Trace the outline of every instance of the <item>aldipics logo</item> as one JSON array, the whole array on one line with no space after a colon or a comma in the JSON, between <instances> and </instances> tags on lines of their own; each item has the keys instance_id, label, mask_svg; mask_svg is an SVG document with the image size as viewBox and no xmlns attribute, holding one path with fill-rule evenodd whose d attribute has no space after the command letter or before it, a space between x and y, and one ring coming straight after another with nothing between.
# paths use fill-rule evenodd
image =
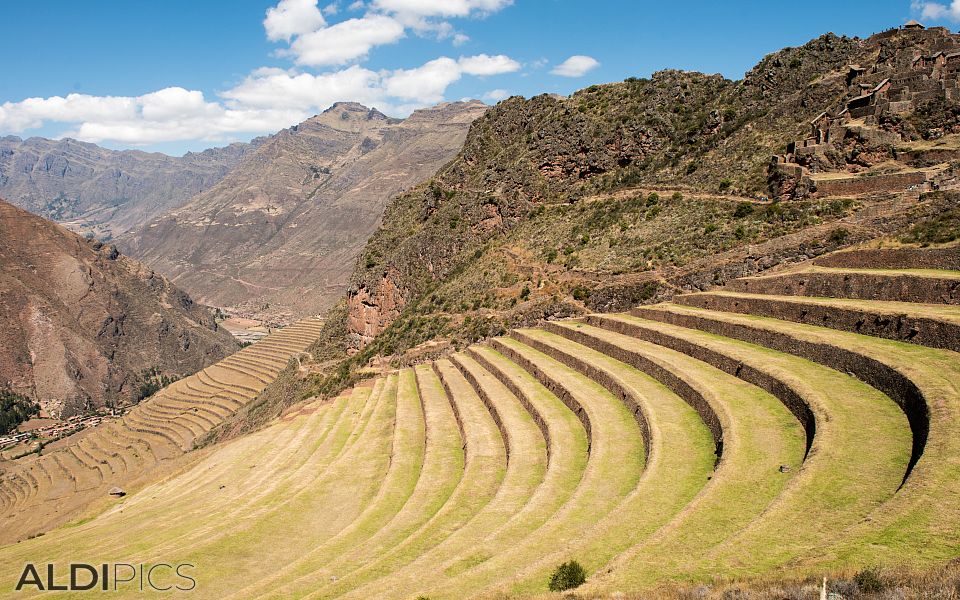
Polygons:
<instances>
[{"instance_id":1,"label":"aldipics logo","mask_svg":"<svg viewBox=\"0 0 960 600\"><path fill-rule=\"evenodd\" d=\"M166 563L147 564L105 563L98 565L83 563L73 563L66 565L47 564L38 566L32 563L26 563L14 591L30 590L35 591L112 591L171 592L176 591L187 592L196 588L196 581L191 573L197 567L189 563L170 564Z\"/></svg>"}]
</instances>

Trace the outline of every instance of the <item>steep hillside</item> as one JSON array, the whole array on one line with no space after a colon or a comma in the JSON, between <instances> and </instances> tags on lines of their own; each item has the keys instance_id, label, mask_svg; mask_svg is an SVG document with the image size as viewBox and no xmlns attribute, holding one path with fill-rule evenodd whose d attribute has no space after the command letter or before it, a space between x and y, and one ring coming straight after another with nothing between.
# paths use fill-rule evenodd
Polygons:
<instances>
[{"instance_id":1,"label":"steep hillside","mask_svg":"<svg viewBox=\"0 0 960 600\"><path fill-rule=\"evenodd\" d=\"M60 223L81 234L92 233L102 240L108 240L184 203L196 194L213 186L258 145L258 139L250 144L237 143L179 157L139 151L115 151L71 139L51 140L35 137L24 140L14 136L0 137L0 196L20 207Z\"/></svg>"},{"instance_id":2,"label":"steep hillside","mask_svg":"<svg viewBox=\"0 0 960 600\"><path fill-rule=\"evenodd\" d=\"M211 311L195 303L169 281L140 264L119 254L115 247L79 237L59 226L0 200L0 340L0 383L40 403L42 408L55 417L66 417L90 408L135 400L146 370L155 370L167 375L188 375L218 360L238 348L230 335L217 327Z\"/></svg>"},{"instance_id":3,"label":"steep hillside","mask_svg":"<svg viewBox=\"0 0 960 600\"><path fill-rule=\"evenodd\" d=\"M910 222L913 200L892 189L888 195L824 194L793 202L769 201L771 157L808 132L812 119L850 96L849 65L882 69L888 64L906 64L937 45L956 43L959 36L937 29L921 31L892 30L865 40L828 35L766 57L739 82L697 73L664 71L647 78L588 88L566 98L546 96L505 100L473 124L461 153L427 182L393 200L357 264L345 302L331 316L326 345L316 350L318 358L335 362L346 351L366 350L362 357L402 354L429 340L470 341L546 317L576 315L586 310L617 310L750 273L896 230ZM412 359L432 347L415 349Z\"/></svg>"},{"instance_id":4,"label":"steep hillside","mask_svg":"<svg viewBox=\"0 0 960 600\"><path fill-rule=\"evenodd\" d=\"M357 104L341 103L299 125L270 137L229 176L179 209L120 239L120 246L164 274L201 301L220 306L243 304L252 311L279 316L310 314L325 310L343 294L355 258L378 223L388 198L424 179L449 160L461 146L469 124L488 108L480 102L458 102L418 111L405 120L396 120Z\"/></svg>"}]
</instances>

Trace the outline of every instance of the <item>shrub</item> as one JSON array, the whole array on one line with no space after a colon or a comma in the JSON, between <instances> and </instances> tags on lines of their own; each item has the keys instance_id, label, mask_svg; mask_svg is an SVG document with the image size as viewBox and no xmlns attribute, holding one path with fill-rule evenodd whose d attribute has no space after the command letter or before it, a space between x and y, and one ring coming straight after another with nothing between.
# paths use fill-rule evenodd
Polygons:
<instances>
[{"instance_id":1,"label":"shrub","mask_svg":"<svg viewBox=\"0 0 960 600\"><path fill-rule=\"evenodd\" d=\"M551 576L549 583L549 590L555 592L563 591L576 588L586 582L586 573L583 567L577 561L569 561L558 566Z\"/></svg>"},{"instance_id":2,"label":"shrub","mask_svg":"<svg viewBox=\"0 0 960 600\"><path fill-rule=\"evenodd\" d=\"M829 239L830 241L836 244L841 244L846 240L849 235L849 230L842 228L837 228L830 232Z\"/></svg>"},{"instance_id":3,"label":"shrub","mask_svg":"<svg viewBox=\"0 0 960 600\"><path fill-rule=\"evenodd\" d=\"M520 296L521 300L526 300L530 295L530 290L529 286L525 284L520 293Z\"/></svg>"},{"instance_id":4,"label":"shrub","mask_svg":"<svg viewBox=\"0 0 960 600\"><path fill-rule=\"evenodd\" d=\"M557 257L558 253L556 249L551 249L547 252L546 257L546 262L549 263L553 263L553 262Z\"/></svg>"},{"instance_id":5,"label":"shrub","mask_svg":"<svg viewBox=\"0 0 960 600\"><path fill-rule=\"evenodd\" d=\"M960 239L960 209L954 208L929 219L921 221L913 225L908 232L901 236L901 240L908 243L933 244L947 243L955 240Z\"/></svg>"},{"instance_id":6,"label":"shrub","mask_svg":"<svg viewBox=\"0 0 960 600\"><path fill-rule=\"evenodd\" d=\"M725 178L719 184L719 190L723 192L723 191L727 191L731 188L733 184L732 180Z\"/></svg>"},{"instance_id":7,"label":"shrub","mask_svg":"<svg viewBox=\"0 0 960 600\"><path fill-rule=\"evenodd\" d=\"M741 240L746 237L746 232L743 225L738 225L734 232L735 239Z\"/></svg>"},{"instance_id":8,"label":"shrub","mask_svg":"<svg viewBox=\"0 0 960 600\"><path fill-rule=\"evenodd\" d=\"M678 202L683 200L683 195L681 192L677 191L676 192L675 191L671 197L672 201Z\"/></svg>"},{"instance_id":9,"label":"shrub","mask_svg":"<svg viewBox=\"0 0 960 600\"><path fill-rule=\"evenodd\" d=\"M659 195L655 192L651 192L647 198L646 201L647 206L651 206L655 205L659 203Z\"/></svg>"},{"instance_id":10,"label":"shrub","mask_svg":"<svg viewBox=\"0 0 960 600\"><path fill-rule=\"evenodd\" d=\"M578 301L583 302L589 299L591 293L590 289L581 285L577 285L572 291L572 295L574 299Z\"/></svg>"},{"instance_id":11,"label":"shrub","mask_svg":"<svg viewBox=\"0 0 960 600\"><path fill-rule=\"evenodd\" d=\"M877 570L873 569L866 569L861 571L854 576L854 580L858 587L860 593L874 593L882 591L884 586Z\"/></svg>"},{"instance_id":12,"label":"shrub","mask_svg":"<svg viewBox=\"0 0 960 600\"><path fill-rule=\"evenodd\" d=\"M704 234L708 235L717 231L718 227L716 223L709 223L705 226L704 230Z\"/></svg>"},{"instance_id":13,"label":"shrub","mask_svg":"<svg viewBox=\"0 0 960 600\"><path fill-rule=\"evenodd\" d=\"M749 202L744 201L739 203L736 208L733 214L734 218L740 219L748 216L752 214L754 210L753 205Z\"/></svg>"}]
</instances>

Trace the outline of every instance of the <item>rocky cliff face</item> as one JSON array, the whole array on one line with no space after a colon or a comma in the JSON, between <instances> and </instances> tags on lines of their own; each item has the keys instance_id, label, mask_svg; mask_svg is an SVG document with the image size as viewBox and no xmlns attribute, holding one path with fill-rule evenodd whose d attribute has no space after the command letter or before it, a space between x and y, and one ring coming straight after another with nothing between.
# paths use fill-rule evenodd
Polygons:
<instances>
[{"instance_id":1,"label":"rocky cliff face","mask_svg":"<svg viewBox=\"0 0 960 600\"><path fill-rule=\"evenodd\" d=\"M156 369L163 374L184 376L193 373L238 349L229 333L218 328L211 312L159 275L135 261L120 255L115 247L80 237L59 226L0 200L0 340L0 383L10 383L13 390L37 401L52 416L68 416L99 405L134 401L145 370Z\"/></svg>"},{"instance_id":2,"label":"rocky cliff face","mask_svg":"<svg viewBox=\"0 0 960 600\"><path fill-rule=\"evenodd\" d=\"M488 108L480 102L458 102L418 111L405 120L393 119L355 103L341 103L300 124L270 137L230 175L182 207L119 239L119 246L159 271L204 303L221 306L243 306L263 314L289 317L321 312L329 307L342 295L360 249L379 224L383 208L390 197L429 176L453 157L461 146L470 123Z\"/></svg>"},{"instance_id":3,"label":"rocky cliff face","mask_svg":"<svg viewBox=\"0 0 960 600\"><path fill-rule=\"evenodd\" d=\"M221 179L248 153L255 149L259 139L250 144L239 143L178 157L139 151L115 151L71 139L53 140L35 137L24 140L14 136L0 137L0 195L16 205L60 223L81 234L91 233L104 241L119 235L187 201L196 194L210 188Z\"/></svg>"}]
</instances>

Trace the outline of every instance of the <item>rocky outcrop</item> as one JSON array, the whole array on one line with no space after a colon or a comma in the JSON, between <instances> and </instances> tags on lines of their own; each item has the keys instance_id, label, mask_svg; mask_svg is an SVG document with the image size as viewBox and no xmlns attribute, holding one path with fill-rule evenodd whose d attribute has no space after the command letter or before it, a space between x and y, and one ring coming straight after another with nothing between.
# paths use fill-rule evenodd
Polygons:
<instances>
[{"instance_id":1,"label":"rocky outcrop","mask_svg":"<svg viewBox=\"0 0 960 600\"><path fill-rule=\"evenodd\" d=\"M116 151L71 139L52 140L36 137L24 140L15 136L0 137L0 197L43 217L56 221L81 234L92 234L101 239L109 239L141 225L156 216L183 204L193 196L212 187L258 146L260 139L248 144L238 143L177 157L134 150Z\"/></svg>"},{"instance_id":2,"label":"rocky outcrop","mask_svg":"<svg viewBox=\"0 0 960 600\"><path fill-rule=\"evenodd\" d=\"M406 303L403 293L395 282L397 275L396 271L385 274L374 290L375 296L371 296L370 290L362 286L348 297L348 317L347 330L359 347L371 341L399 316Z\"/></svg>"},{"instance_id":3,"label":"rocky outcrop","mask_svg":"<svg viewBox=\"0 0 960 600\"><path fill-rule=\"evenodd\" d=\"M325 311L343 294L360 249L379 224L384 206L390 197L424 179L449 160L461 146L470 123L488 108L481 102L456 102L418 111L403 120L389 118L378 111L353 103L341 103L298 125L270 137L232 173L182 207L119 239L121 249L159 270L204 303L220 306L242 306L276 317L292 317Z\"/></svg>"},{"instance_id":4,"label":"rocky outcrop","mask_svg":"<svg viewBox=\"0 0 960 600\"><path fill-rule=\"evenodd\" d=\"M121 404L136 400L145 371L154 369L166 375L186 376L234 352L238 346L227 332L218 328L212 313L155 272L120 254L114 246L80 237L59 226L0 200L0 340L0 383L38 402L46 412L58 418L107 404Z\"/></svg>"}]
</instances>

